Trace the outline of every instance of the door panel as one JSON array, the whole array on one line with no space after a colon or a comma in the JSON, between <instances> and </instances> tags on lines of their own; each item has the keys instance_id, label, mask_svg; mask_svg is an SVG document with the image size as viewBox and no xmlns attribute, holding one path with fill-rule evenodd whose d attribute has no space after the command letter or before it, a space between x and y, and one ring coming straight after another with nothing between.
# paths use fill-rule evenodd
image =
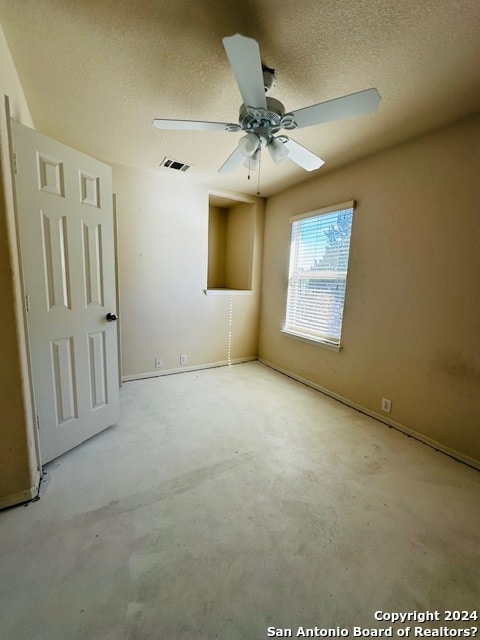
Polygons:
<instances>
[{"instance_id":1,"label":"door panel","mask_svg":"<svg viewBox=\"0 0 480 640\"><path fill-rule=\"evenodd\" d=\"M49 138L12 120L12 134L16 165L15 183L24 281L28 302L27 318L35 399L39 423L39 437L43 463L49 461L116 422L119 408L117 327L115 322L106 322L107 313L116 313L116 296L113 206L110 167Z\"/></svg>"}]
</instances>

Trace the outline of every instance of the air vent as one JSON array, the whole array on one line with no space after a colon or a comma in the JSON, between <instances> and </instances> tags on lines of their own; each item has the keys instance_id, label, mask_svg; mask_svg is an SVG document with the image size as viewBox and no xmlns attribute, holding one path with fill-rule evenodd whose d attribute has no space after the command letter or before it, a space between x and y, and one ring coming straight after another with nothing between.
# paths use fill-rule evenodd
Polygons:
<instances>
[{"instance_id":1,"label":"air vent","mask_svg":"<svg viewBox=\"0 0 480 640\"><path fill-rule=\"evenodd\" d=\"M176 160L170 159L172 158L165 157L160 165L162 167L168 168L173 170L185 172L189 169L191 165L186 164Z\"/></svg>"}]
</instances>

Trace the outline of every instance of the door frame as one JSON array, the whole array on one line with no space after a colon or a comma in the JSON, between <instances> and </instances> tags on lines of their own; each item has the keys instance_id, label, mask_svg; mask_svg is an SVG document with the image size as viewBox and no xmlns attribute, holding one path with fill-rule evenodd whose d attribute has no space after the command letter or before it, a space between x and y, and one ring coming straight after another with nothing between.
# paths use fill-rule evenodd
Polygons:
<instances>
[{"instance_id":1,"label":"door frame","mask_svg":"<svg viewBox=\"0 0 480 640\"><path fill-rule=\"evenodd\" d=\"M9 96L3 95L0 106L0 130L1 136L0 155L1 172L3 180L5 216L8 236L9 254L8 258L12 272L12 278L15 300L14 312L17 330L16 338L19 354L19 366L23 383L22 394L24 422L23 426L26 432L26 448L29 449L31 486L16 494L0 498L0 508L28 501L38 496L42 474L42 470L36 414L36 408L33 389L33 382L28 337L25 303L25 291L20 251L18 221L14 183L14 161L10 121L11 113Z\"/></svg>"}]
</instances>

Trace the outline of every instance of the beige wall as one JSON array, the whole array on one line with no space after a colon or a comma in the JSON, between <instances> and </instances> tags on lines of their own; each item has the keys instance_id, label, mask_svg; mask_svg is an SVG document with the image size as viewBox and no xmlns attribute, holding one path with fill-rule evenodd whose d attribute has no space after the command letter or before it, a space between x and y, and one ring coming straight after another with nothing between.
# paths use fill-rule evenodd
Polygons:
<instances>
[{"instance_id":1,"label":"beige wall","mask_svg":"<svg viewBox=\"0 0 480 640\"><path fill-rule=\"evenodd\" d=\"M12 116L31 127L32 121L3 33L0 27L0 96L2 100L0 138L0 291L0 349L2 356L0 360L0 403L1 411L0 434L0 508L25 500L33 496L38 478L36 471L36 459L26 356L26 348L23 330L23 320L22 297L19 285L19 277L8 149L8 133L6 112L3 103L3 95L9 95Z\"/></svg>"},{"instance_id":2,"label":"beige wall","mask_svg":"<svg viewBox=\"0 0 480 640\"><path fill-rule=\"evenodd\" d=\"M480 461L480 289L478 282L480 271L480 117L474 117L309 182L269 199L266 214L260 339L259 352L262 359L379 414L382 395L392 399L392 420L469 458ZM293 339L281 333L284 317L290 231L289 216L348 199L359 201L354 216L341 352L337 353Z\"/></svg>"},{"instance_id":3,"label":"beige wall","mask_svg":"<svg viewBox=\"0 0 480 640\"><path fill-rule=\"evenodd\" d=\"M119 245L120 325L123 356L123 376L130 377L155 373L154 358L162 357L164 371L180 369L179 358L182 353L188 356L187 368L255 357L257 352L260 291L260 278L263 219L262 201L257 199L257 228L254 267L254 293L250 295L206 295L208 254L208 190L204 187L187 185L182 174L151 172L113 164L114 191L117 195Z\"/></svg>"}]
</instances>

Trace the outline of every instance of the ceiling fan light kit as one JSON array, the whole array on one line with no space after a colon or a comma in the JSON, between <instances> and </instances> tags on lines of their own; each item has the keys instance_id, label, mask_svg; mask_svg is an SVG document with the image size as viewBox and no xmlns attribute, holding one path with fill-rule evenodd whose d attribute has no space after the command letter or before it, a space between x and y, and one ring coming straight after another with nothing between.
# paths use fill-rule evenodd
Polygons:
<instances>
[{"instance_id":1,"label":"ceiling fan light kit","mask_svg":"<svg viewBox=\"0 0 480 640\"><path fill-rule=\"evenodd\" d=\"M245 157L249 157L253 156L259 147L260 141L257 135L253 133L248 133L239 140L238 145L239 150Z\"/></svg>"},{"instance_id":2,"label":"ceiling fan light kit","mask_svg":"<svg viewBox=\"0 0 480 640\"><path fill-rule=\"evenodd\" d=\"M244 159L243 165L250 171L257 171L259 170L260 162L260 149L257 149L253 155Z\"/></svg>"},{"instance_id":3,"label":"ceiling fan light kit","mask_svg":"<svg viewBox=\"0 0 480 640\"><path fill-rule=\"evenodd\" d=\"M273 138L267 146L269 152L272 159L276 164L282 161L288 154L288 149L282 141L278 138Z\"/></svg>"},{"instance_id":4,"label":"ceiling fan light kit","mask_svg":"<svg viewBox=\"0 0 480 640\"><path fill-rule=\"evenodd\" d=\"M283 134L276 136L282 128L288 131L372 112L378 107L381 98L377 90L372 88L286 113L284 106L279 100L265 95L275 84L274 69L262 65L258 43L253 39L238 34L223 38L223 44L243 101L239 111L239 124L183 120L155 119L152 124L159 129L180 130L223 131L232 133L242 131L246 134L240 139L235 150L219 169L220 174L233 171L243 163L251 172L259 169L261 148L266 146L274 163L278 163L287 157L306 171L314 171L325 163L319 156Z\"/></svg>"}]
</instances>

